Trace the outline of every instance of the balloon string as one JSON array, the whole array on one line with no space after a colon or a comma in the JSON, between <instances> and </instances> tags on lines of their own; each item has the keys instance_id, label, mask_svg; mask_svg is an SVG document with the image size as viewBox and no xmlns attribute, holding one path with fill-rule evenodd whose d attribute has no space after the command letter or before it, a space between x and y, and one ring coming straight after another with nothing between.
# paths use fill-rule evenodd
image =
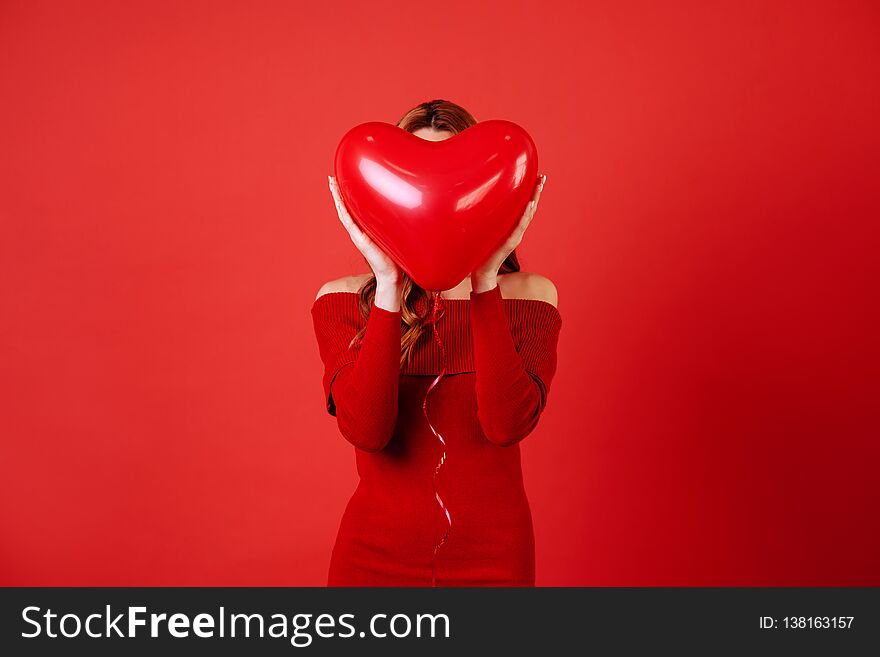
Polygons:
<instances>
[{"instance_id":1,"label":"balloon string","mask_svg":"<svg viewBox=\"0 0 880 657\"><path fill-rule=\"evenodd\" d=\"M446 527L443 537L434 547L432 559L432 587L436 587L436 561L438 550L447 540L452 524L451 515L438 490L437 480L440 470L446 459L446 443L444 439L431 423L427 411L427 401L430 393L444 375L446 370L446 354L437 326L437 322L442 315L443 308L439 291L434 291L431 319L434 338L438 345L441 353L441 371L428 388L423 403L423 411L429 427L434 435L439 441L443 447L442 452L433 474L433 484L435 498L446 519Z\"/></svg>"}]
</instances>

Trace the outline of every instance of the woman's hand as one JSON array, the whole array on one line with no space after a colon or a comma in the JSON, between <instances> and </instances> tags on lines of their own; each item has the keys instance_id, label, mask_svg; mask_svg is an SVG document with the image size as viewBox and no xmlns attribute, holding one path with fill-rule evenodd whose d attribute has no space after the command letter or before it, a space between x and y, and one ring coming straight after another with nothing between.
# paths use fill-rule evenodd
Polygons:
<instances>
[{"instance_id":1,"label":"woman's hand","mask_svg":"<svg viewBox=\"0 0 880 657\"><path fill-rule=\"evenodd\" d=\"M536 211L538 202L546 180L546 175L541 175L536 183L532 199L528 204L518 224L514 229L506 242L471 274L472 289L476 293L488 291L497 285L497 277L500 267L513 250L521 243L524 233Z\"/></svg>"},{"instance_id":2,"label":"woman's hand","mask_svg":"<svg viewBox=\"0 0 880 657\"><path fill-rule=\"evenodd\" d=\"M337 211L340 220L348 232L354 244L364 257L372 270L377 282L377 286L374 301L377 306L390 311L396 311L400 309L400 293L402 286L402 270L375 242L358 227L351 217L341 197L335 177L329 176L329 186Z\"/></svg>"},{"instance_id":3,"label":"woman's hand","mask_svg":"<svg viewBox=\"0 0 880 657\"><path fill-rule=\"evenodd\" d=\"M329 187L335 203L337 212L340 220L348 232L354 244L363 255L378 280L401 280L401 269L375 242L358 227L351 217L341 197L335 177L329 175Z\"/></svg>"}]
</instances>

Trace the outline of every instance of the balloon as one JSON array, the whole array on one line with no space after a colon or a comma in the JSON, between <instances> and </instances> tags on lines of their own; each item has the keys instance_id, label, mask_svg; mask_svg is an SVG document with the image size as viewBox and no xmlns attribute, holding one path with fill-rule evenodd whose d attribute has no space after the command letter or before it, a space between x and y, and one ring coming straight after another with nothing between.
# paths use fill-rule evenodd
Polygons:
<instances>
[{"instance_id":1,"label":"balloon","mask_svg":"<svg viewBox=\"0 0 880 657\"><path fill-rule=\"evenodd\" d=\"M456 286L501 247L519 221L533 193L537 178L537 150L531 138L519 125L503 120L486 120L442 141L425 140L391 124L374 121L358 125L344 135L335 153L335 174L342 198L356 223L422 288L433 291L447 290Z\"/></svg>"}]
</instances>

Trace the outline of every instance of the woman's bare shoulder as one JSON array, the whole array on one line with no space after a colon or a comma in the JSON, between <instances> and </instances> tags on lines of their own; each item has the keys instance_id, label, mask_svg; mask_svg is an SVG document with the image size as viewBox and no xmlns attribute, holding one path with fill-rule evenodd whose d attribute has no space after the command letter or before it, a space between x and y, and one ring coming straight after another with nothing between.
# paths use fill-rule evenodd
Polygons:
<instances>
[{"instance_id":1,"label":"woman's bare shoulder","mask_svg":"<svg viewBox=\"0 0 880 657\"><path fill-rule=\"evenodd\" d=\"M325 282L319 289L315 298L318 298L325 294L333 292L358 292L360 288L373 274L370 273L346 276Z\"/></svg>"},{"instance_id":2,"label":"woman's bare shoulder","mask_svg":"<svg viewBox=\"0 0 880 657\"><path fill-rule=\"evenodd\" d=\"M547 302L556 307L558 303L558 292L556 287L550 279L540 274L532 272L512 272L499 276L499 283L504 298L540 299Z\"/></svg>"}]
</instances>

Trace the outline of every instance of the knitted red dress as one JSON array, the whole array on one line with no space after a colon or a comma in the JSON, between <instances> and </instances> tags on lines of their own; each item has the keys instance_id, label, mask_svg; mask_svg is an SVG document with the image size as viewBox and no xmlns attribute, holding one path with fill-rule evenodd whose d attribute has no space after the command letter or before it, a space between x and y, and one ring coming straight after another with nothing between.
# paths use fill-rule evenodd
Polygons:
<instances>
[{"instance_id":1,"label":"knitted red dress","mask_svg":"<svg viewBox=\"0 0 880 657\"><path fill-rule=\"evenodd\" d=\"M360 481L343 514L329 568L328 586L431 586L434 548L449 527L447 541L439 548L434 566L437 586L534 586L535 566L532 518L522 479L519 442L534 429L547 402L550 384L556 370L556 349L562 320L558 309L546 300L503 298L498 286L465 299L442 299L442 313L436 325L446 353L445 374L428 395L427 410L431 423L446 441L446 456L436 484L453 522L450 528L434 495L433 473L443 448L427 423L422 406L426 391L442 367L442 354L429 325L421 334L409 363L400 368L401 313L372 306L363 342L349 350L349 342L363 324L356 292L330 292L317 298L311 312L324 370L323 387L327 411L336 418L341 434L354 445Z\"/></svg>"}]
</instances>

